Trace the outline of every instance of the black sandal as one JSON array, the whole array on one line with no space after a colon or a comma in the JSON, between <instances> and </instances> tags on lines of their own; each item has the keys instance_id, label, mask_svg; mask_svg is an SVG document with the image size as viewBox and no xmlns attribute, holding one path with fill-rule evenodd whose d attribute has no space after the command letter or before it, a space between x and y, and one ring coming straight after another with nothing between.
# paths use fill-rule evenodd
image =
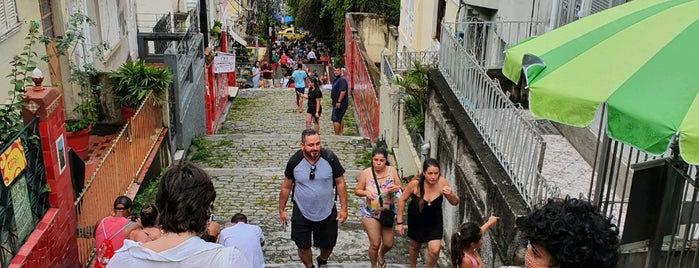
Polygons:
<instances>
[{"instance_id":1,"label":"black sandal","mask_svg":"<svg viewBox=\"0 0 699 268\"><path fill-rule=\"evenodd\" d=\"M386 266L385 258L381 257L383 256L378 255L377 258L378 267L381 268L385 268Z\"/></svg>"}]
</instances>

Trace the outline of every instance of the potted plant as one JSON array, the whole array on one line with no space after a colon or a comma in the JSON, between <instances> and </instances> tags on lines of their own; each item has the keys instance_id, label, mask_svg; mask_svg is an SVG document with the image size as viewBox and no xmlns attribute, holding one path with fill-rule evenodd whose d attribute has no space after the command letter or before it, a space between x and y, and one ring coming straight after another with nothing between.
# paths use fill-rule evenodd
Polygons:
<instances>
[{"instance_id":1,"label":"potted plant","mask_svg":"<svg viewBox=\"0 0 699 268\"><path fill-rule=\"evenodd\" d=\"M70 71L68 81L73 90L77 90L77 94L76 103L72 111L75 118L67 121L65 125L67 134L66 139L67 146L71 148L81 159L86 160L89 158L88 152L89 140L89 136L92 126L98 122L98 97L97 92L101 91L101 86L93 81L98 71L91 62L78 62L76 59L76 51L87 49L97 60L104 61L103 55L105 50L109 49L109 45L104 42L97 44L88 45L82 28L87 24L92 27L95 24L93 20L79 12L70 15L68 25L63 38L59 38L55 39L56 55L48 55L43 59L47 60L51 57L56 57L65 56L68 60L68 67ZM43 41L49 41L48 36Z\"/></svg>"},{"instance_id":2,"label":"potted plant","mask_svg":"<svg viewBox=\"0 0 699 268\"><path fill-rule=\"evenodd\" d=\"M110 78L113 82L113 86L112 90L116 101L122 108L122 114L126 120L132 116L135 110L148 95L151 91L157 99L161 100L164 98L167 87L173 80L173 75L168 69L158 66L145 64L145 61L127 61L116 71L110 74Z\"/></svg>"}]
</instances>

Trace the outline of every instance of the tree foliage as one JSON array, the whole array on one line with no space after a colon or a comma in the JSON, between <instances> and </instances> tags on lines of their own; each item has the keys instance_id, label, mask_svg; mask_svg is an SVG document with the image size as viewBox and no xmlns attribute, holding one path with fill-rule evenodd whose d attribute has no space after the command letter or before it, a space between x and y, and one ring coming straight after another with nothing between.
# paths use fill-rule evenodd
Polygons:
<instances>
[{"instance_id":1,"label":"tree foliage","mask_svg":"<svg viewBox=\"0 0 699 268\"><path fill-rule=\"evenodd\" d=\"M288 0L287 5L289 13L293 15L296 25L308 30L321 41L328 41L336 56L340 55L344 53L344 30L345 14L349 12L360 12L375 13L384 17L387 23L393 25L398 25L400 10L400 0Z\"/></svg>"},{"instance_id":2,"label":"tree foliage","mask_svg":"<svg viewBox=\"0 0 699 268\"><path fill-rule=\"evenodd\" d=\"M426 95L428 83L428 76L427 76L430 66L426 65L422 65L419 61L415 60L413 63L413 67L400 75L396 75L395 78L394 83L402 88L403 92L401 100L405 108L405 113L406 127L411 135L419 135L421 138L424 137L425 110L426 100Z\"/></svg>"}]
</instances>

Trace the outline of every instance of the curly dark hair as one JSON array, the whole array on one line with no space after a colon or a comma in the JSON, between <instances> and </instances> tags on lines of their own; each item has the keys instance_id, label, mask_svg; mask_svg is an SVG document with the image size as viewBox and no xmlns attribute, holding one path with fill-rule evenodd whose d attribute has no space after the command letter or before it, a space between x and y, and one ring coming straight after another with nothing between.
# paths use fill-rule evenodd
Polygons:
<instances>
[{"instance_id":1,"label":"curly dark hair","mask_svg":"<svg viewBox=\"0 0 699 268\"><path fill-rule=\"evenodd\" d=\"M459 227L458 231L451 235L451 259L453 267L460 267L461 262L464 251L470 247L471 243L478 243L482 237L480 226L474 223L468 222L463 224Z\"/></svg>"},{"instance_id":2,"label":"curly dark hair","mask_svg":"<svg viewBox=\"0 0 699 268\"><path fill-rule=\"evenodd\" d=\"M530 243L540 245L550 253L557 267L571 268L594 267L598 268L615 267L619 257L619 232L617 226L611 222L611 219L601 214L599 210L589 202L574 198L567 197L563 199L549 199L546 204L530 213L522 222L521 230Z\"/></svg>"},{"instance_id":3,"label":"curly dark hair","mask_svg":"<svg viewBox=\"0 0 699 268\"><path fill-rule=\"evenodd\" d=\"M161 213L160 218L161 226L164 231L177 233L190 232L201 234L205 232L211 212L210 208L216 196L216 193L212 182L208 174L200 168L190 163L182 163L169 168L163 175L161 179L156 197L156 203Z\"/></svg>"}]
</instances>

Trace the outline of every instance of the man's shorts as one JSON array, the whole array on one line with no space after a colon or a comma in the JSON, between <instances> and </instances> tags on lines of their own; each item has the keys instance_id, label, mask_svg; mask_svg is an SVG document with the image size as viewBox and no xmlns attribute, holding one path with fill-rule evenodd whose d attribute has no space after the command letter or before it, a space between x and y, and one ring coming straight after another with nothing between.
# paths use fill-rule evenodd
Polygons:
<instances>
[{"instance_id":1,"label":"man's shorts","mask_svg":"<svg viewBox=\"0 0 699 268\"><path fill-rule=\"evenodd\" d=\"M295 88L296 93L299 94L303 95L305 92L305 88Z\"/></svg>"},{"instance_id":2,"label":"man's shorts","mask_svg":"<svg viewBox=\"0 0 699 268\"><path fill-rule=\"evenodd\" d=\"M340 108L336 108L336 106L333 106L331 117L331 121L333 122L337 122L337 123L341 122L346 112L347 108L348 105L342 105L341 103Z\"/></svg>"},{"instance_id":3,"label":"man's shorts","mask_svg":"<svg viewBox=\"0 0 699 268\"><path fill-rule=\"evenodd\" d=\"M333 248L336 244L338 233L338 224L336 207L334 206L330 215L325 219L319 222L310 221L303 216L298 208L294 204L291 221L291 238L299 249L306 249L311 247L311 235L313 238L313 246L322 249Z\"/></svg>"},{"instance_id":4,"label":"man's shorts","mask_svg":"<svg viewBox=\"0 0 699 268\"><path fill-rule=\"evenodd\" d=\"M263 79L265 86L265 87L270 88L274 87L273 79Z\"/></svg>"}]
</instances>

